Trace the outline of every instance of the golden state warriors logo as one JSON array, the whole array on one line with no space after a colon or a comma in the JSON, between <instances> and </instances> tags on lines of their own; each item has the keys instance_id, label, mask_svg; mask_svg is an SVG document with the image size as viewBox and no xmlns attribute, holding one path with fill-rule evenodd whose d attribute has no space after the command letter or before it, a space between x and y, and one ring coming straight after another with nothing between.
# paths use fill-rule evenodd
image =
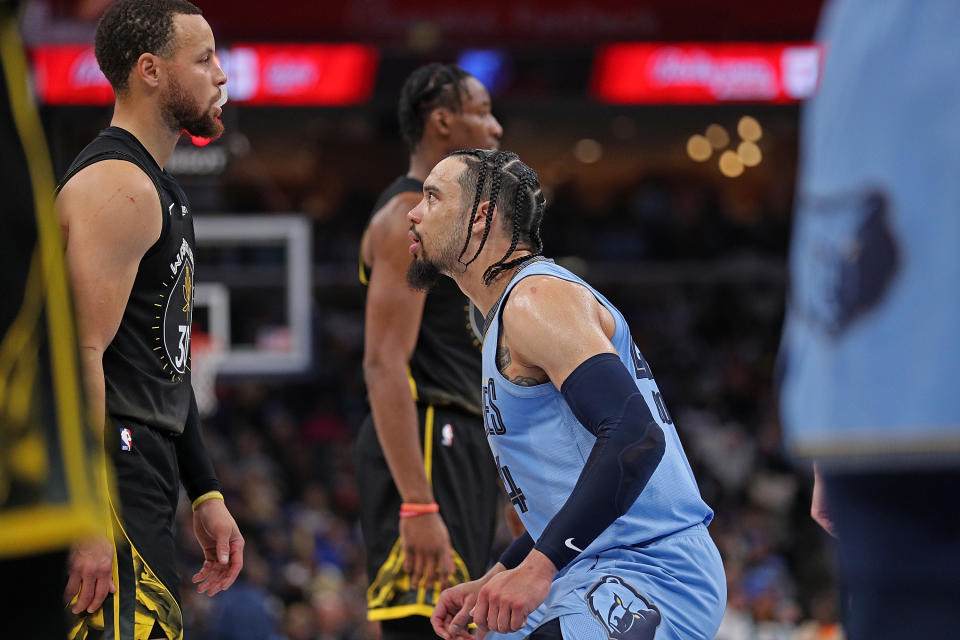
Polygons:
<instances>
[{"instance_id":1,"label":"golden state warriors logo","mask_svg":"<svg viewBox=\"0 0 960 640\"><path fill-rule=\"evenodd\" d=\"M603 625L610 640L652 640L662 619L659 609L618 576L606 575L590 589L585 598L592 614Z\"/></svg>"},{"instance_id":2,"label":"golden state warriors logo","mask_svg":"<svg viewBox=\"0 0 960 640\"><path fill-rule=\"evenodd\" d=\"M184 271L184 282L182 288L184 304L181 311L185 313L189 313L193 297L193 282L191 274L190 265L186 263Z\"/></svg>"},{"instance_id":3,"label":"golden state warriors logo","mask_svg":"<svg viewBox=\"0 0 960 640\"><path fill-rule=\"evenodd\" d=\"M154 349L160 359L163 371L168 374L173 382L179 382L189 369L190 359L190 344L194 291L194 257L189 243L184 239L178 252L170 264L170 279L163 283L164 291L160 297L160 302L156 303L158 324L153 327L157 332L156 340L159 344Z\"/></svg>"}]
</instances>

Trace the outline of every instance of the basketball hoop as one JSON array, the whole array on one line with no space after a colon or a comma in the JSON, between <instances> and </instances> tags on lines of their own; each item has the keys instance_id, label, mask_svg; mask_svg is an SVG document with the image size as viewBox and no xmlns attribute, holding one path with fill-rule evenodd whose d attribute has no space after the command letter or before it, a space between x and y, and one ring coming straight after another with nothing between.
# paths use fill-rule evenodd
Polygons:
<instances>
[{"instance_id":1,"label":"basketball hoop","mask_svg":"<svg viewBox=\"0 0 960 640\"><path fill-rule=\"evenodd\" d=\"M220 365L224 358L223 345L220 340L201 330L196 329L191 332L191 379L200 416L206 417L212 414L217 408L217 401L215 385L217 373Z\"/></svg>"}]
</instances>

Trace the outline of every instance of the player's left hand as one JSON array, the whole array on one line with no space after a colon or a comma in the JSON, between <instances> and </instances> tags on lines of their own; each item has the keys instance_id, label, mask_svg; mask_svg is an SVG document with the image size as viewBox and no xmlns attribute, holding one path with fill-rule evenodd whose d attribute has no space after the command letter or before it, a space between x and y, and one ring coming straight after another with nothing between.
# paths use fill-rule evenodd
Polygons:
<instances>
[{"instance_id":1,"label":"player's left hand","mask_svg":"<svg viewBox=\"0 0 960 640\"><path fill-rule=\"evenodd\" d=\"M243 556L244 540L235 521L221 499L211 499L200 504L194 513L194 531L204 554L204 565L192 578L192 582L198 585L197 591L211 596L230 587L237 577L243 565Z\"/></svg>"},{"instance_id":2,"label":"player's left hand","mask_svg":"<svg viewBox=\"0 0 960 640\"><path fill-rule=\"evenodd\" d=\"M474 637L466 630L470 621L469 612L473 607L480 589L485 584L483 578L477 580L459 584L446 589L441 593L433 612L430 621L436 635L445 640L452 640L459 639L468 640Z\"/></svg>"},{"instance_id":3,"label":"player's left hand","mask_svg":"<svg viewBox=\"0 0 960 640\"><path fill-rule=\"evenodd\" d=\"M539 606L546 598L557 570L551 561L542 553L534 549L520 565L513 569L504 571L494 576L479 592L472 614L473 620L478 626L477 639L482 639L488 631L507 633L519 630L526 622L527 616Z\"/></svg>"}]
</instances>

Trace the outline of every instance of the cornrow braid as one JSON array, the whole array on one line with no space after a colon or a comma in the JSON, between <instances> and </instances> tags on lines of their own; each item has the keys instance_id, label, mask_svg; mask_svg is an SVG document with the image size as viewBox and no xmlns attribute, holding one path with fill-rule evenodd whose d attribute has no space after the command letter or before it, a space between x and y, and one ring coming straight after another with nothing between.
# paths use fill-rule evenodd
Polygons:
<instances>
[{"instance_id":1,"label":"cornrow braid","mask_svg":"<svg viewBox=\"0 0 960 640\"><path fill-rule=\"evenodd\" d=\"M467 227L468 232L464 240L464 244L458 257L458 263L463 264L462 258L468 247L470 238L469 228L471 229L476 217L487 174L487 163L482 161L479 164L479 174L477 178L477 186L475 192L475 196ZM469 152L464 152L483 159L482 153L478 150L474 150Z\"/></svg>"},{"instance_id":2,"label":"cornrow braid","mask_svg":"<svg viewBox=\"0 0 960 640\"><path fill-rule=\"evenodd\" d=\"M530 257L526 255L507 260L521 244L534 255L542 255L543 247L540 228L546 205L536 172L521 161L515 153L504 151L464 150L449 154L461 158L467 167L461 174L459 179L466 203L467 194L474 192L473 205L468 221L468 231L461 257L469 244L470 234L480 202L487 198L490 202L484 234L474 255L466 264L470 264L478 258L490 232L492 213L496 207L505 224L510 224L511 242L507 252L496 262L484 271L484 282L489 285L500 274L517 266ZM485 179L490 173L490 180Z\"/></svg>"},{"instance_id":3,"label":"cornrow braid","mask_svg":"<svg viewBox=\"0 0 960 640\"><path fill-rule=\"evenodd\" d=\"M521 231L518 214L512 217L512 229L511 244L505 253L498 262L487 268L484 274L484 281L488 283L492 281L496 274L508 268L514 263L528 259L526 255L511 261L505 262L506 258L510 256L516 248L519 242ZM528 188L529 188L528 180L526 175L521 175L518 181L518 186L515 190L513 209L515 213L524 212L523 203L525 200L529 200Z\"/></svg>"},{"instance_id":4,"label":"cornrow braid","mask_svg":"<svg viewBox=\"0 0 960 640\"><path fill-rule=\"evenodd\" d=\"M495 155L491 184L489 203L485 220L485 227L483 236L479 245L477 251L467 264L469 265L477 259L489 235L493 213L495 209L500 192L503 179L503 171L504 159L503 155Z\"/></svg>"}]
</instances>

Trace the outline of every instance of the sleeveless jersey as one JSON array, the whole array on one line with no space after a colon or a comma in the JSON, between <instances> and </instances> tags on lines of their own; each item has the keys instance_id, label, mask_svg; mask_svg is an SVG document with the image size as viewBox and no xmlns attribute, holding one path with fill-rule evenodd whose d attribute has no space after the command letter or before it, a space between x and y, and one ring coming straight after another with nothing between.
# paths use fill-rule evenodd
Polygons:
<instances>
[{"instance_id":1,"label":"sleeveless jersey","mask_svg":"<svg viewBox=\"0 0 960 640\"><path fill-rule=\"evenodd\" d=\"M612 341L623 364L633 376L654 418L663 430L666 442L663 458L644 489L632 506L581 552L579 558L613 548L641 544L711 520L714 513L703 500L675 429L661 397L649 366L633 342L625 319L607 299L568 270L549 261L529 263L513 276L494 312L483 342L483 401L488 440L509 497L527 530L535 540L570 496L596 440L595 436L576 419L562 395L551 382L530 387L518 386L508 381L497 368L495 356L499 337L502 309L512 289L521 279L533 275L547 275L585 286L613 316L617 325Z\"/></svg>"},{"instance_id":2,"label":"sleeveless jersey","mask_svg":"<svg viewBox=\"0 0 960 640\"><path fill-rule=\"evenodd\" d=\"M427 294L417 342L409 363L411 387L418 402L436 405L456 405L475 415L480 415L480 399L477 386L480 375L479 341L475 338L472 326L470 302L450 278L443 277ZM405 175L396 179L379 197L373 209L374 214L397 194L408 192L422 193L422 183ZM360 260L360 281L366 286L371 269Z\"/></svg>"},{"instance_id":3,"label":"sleeveless jersey","mask_svg":"<svg viewBox=\"0 0 960 640\"><path fill-rule=\"evenodd\" d=\"M133 135L119 127L108 127L76 157L61 183L61 187L81 169L104 160L122 160L134 163L152 179L160 199L163 221L160 237L142 258L118 332L103 354L107 415L175 433L182 433L189 406L191 393L190 356L190 341L194 288L194 232L192 216L186 196L175 180L159 167L151 155Z\"/></svg>"},{"instance_id":4,"label":"sleeveless jersey","mask_svg":"<svg viewBox=\"0 0 960 640\"><path fill-rule=\"evenodd\" d=\"M960 462L960 330L960 183L956 175L960 157L960 123L955 112L960 96L956 83L943 81L960 75L960 57L952 55L960 13L957 3L916 3L906 0L833 2L826 10L818 39L830 43L821 88L804 109L802 148L790 259L791 290L780 355L780 400L786 443L795 455L819 457L824 463L858 469L902 468L907 464L935 466Z\"/></svg>"}]
</instances>

